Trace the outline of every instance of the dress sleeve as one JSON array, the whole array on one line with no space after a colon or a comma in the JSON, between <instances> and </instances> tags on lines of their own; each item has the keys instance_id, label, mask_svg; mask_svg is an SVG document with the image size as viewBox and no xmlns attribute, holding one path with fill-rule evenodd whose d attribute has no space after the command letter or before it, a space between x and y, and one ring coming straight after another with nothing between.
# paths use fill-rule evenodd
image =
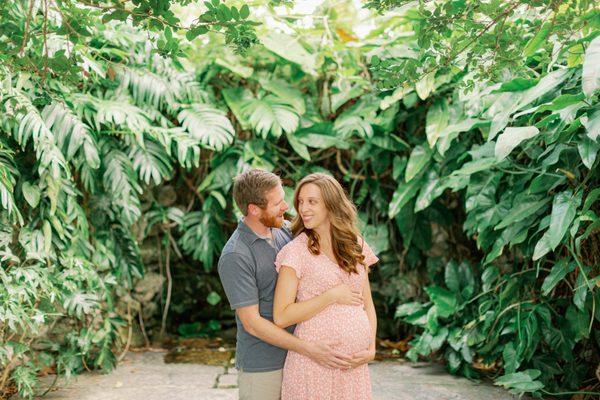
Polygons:
<instances>
[{"instance_id":1,"label":"dress sleeve","mask_svg":"<svg viewBox=\"0 0 600 400\"><path fill-rule=\"evenodd\" d=\"M362 241L362 253L365 257L365 258L364 262L366 267L368 267L378 262L380 260L379 259L375 254L371 248L363 238Z\"/></svg>"},{"instance_id":2,"label":"dress sleeve","mask_svg":"<svg viewBox=\"0 0 600 400\"><path fill-rule=\"evenodd\" d=\"M299 254L299 250L298 243L294 242L290 242L280 250L280 251L277 255L275 262L276 271L279 273L282 266L286 266L292 268L295 272L299 280L302 276L302 270L301 255Z\"/></svg>"}]
</instances>

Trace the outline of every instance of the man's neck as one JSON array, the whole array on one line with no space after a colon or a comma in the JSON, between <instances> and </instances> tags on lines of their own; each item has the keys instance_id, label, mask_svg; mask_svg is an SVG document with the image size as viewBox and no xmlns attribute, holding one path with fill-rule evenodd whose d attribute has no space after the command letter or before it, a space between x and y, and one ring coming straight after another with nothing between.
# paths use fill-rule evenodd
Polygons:
<instances>
[{"instance_id":1,"label":"man's neck","mask_svg":"<svg viewBox=\"0 0 600 400\"><path fill-rule=\"evenodd\" d=\"M243 222L255 233L259 236L263 237L267 237L271 235L270 229L257 219L253 218L250 216L246 216L243 218Z\"/></svg>"}]
</instances>

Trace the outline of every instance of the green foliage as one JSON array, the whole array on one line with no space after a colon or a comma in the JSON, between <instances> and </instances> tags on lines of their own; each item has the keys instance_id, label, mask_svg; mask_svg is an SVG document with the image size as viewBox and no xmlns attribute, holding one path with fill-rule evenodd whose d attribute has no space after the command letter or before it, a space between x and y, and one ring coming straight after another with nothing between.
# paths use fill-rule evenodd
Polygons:
<instances>
[{"instance_id":1,"label":"green foliage","mask_svg":"<svg viewBox=\"0 0 600 400\"><path fill-rule=\"evenodd\" d=\"M505 81L508 72L512 76L526 78L532 69L555 64L562 58L570 68L582 64L584 46L597 35L600 12L595 1L521 1L499 0L484 2L473 0L443 1L437 2L402 0L371 0L364 3L368 7L401 20L403 30L414 29L416 42L407 35L400 36L393 41L394 46L402 45L409 51L397 52L388 51L392 56L375 54L371 60L380 87L394 88L400 85L433 80L432 76L460 72L469 72L460 84L470 88L479 80ZM597 76L590 72L592 81L597 82Z\"/></svg>"},{"instance_id":2,"label":"green foliage","mask_svg":"<svg viewBox=\"0 0 600 400\"><path fill-rule=\"evenodd\" d=\"M72 82L78 81L81 73L77 65L84 63L88 69L101 70L102 55L93 51L99 30L106 24L114 25L128 23L146 32L154 53L176 60L183 55L188 44L176 33L183 33L189 42L201 35L206 35L210 32L224 34L227 43L239 53L243 53L257 42L255 28L258 23L250 20L250 10L248 5L228 5L218 0L205 1L202 5L190 0L60 0L53 1L26 0L3 2L0 6L0 35L11 39L0 41L0 65L14 72L25 71L33 74L43 83L54 76ZM188 7L198 17L188 24L183 24L180 7Z\"/></svg>"},{"instance_id":3,"label":"green foliage","mask_svg":"<svg viewBox=\"0 0 600 400\"><path fill-rule=\"evenodd\" d=\"M146 269L139 250L143 240L155 240L166 269L177 259L187 266L174 268L172 315L199 308L209 321L179 321L180 335L213 335L219 328L217 311L224 302L213 265L239 214L231 200L232 177L250 167L262 167L282 174L288 196L293 183L310 172L328 170L343 183L359 208L363 233L382 258L371 278L383 334L413 334L408 358L443 358L450 371L471 377L492 374L496 383L516 393L529 392L535 396L562 391L589 390L599 353L600 180L598 162L600 123L596 11L586 2L559 4L540 2L368 2L375 7L403 6L380 16L373 29L359 40L348 24L356 13L351 4L321 5L311 26L294 17L271 16L296 34L258 30L263 46L254 46L243 59L222 46L224 42L249 44L253 35L240 32L250 10L211 2L199 23L237 27L220 41L191 45L185 62L159 57L143 32L118 22L130 17L137 25L163 31L157 50L163 54L180 54L180 35L167 2L142 2L124 9L109 1L111 23L98 24L99 11L71 9L85 34L86 52L57 54L49 65L43 91L34 66L44 65L39 34L31 39L28 63L15 70L15 43L0 40L10 62L0 72L0 300L0 365L7 374L0 387L12 382L24 396L33 396L37 371L45 364L68 376L87 367L111 368L123 344L119 334L139 309L131 294ZM23 25L28 11L19 2L1 7L3 13ZM168 186L176 191L176 199L164 202L158 194ZM39 30L43 19L38 6L32 13L31 25ZM164 321L169 321L168 309L162 301ZM487 20L496 22L485 30Z\"/></svg>"}]
</instances>

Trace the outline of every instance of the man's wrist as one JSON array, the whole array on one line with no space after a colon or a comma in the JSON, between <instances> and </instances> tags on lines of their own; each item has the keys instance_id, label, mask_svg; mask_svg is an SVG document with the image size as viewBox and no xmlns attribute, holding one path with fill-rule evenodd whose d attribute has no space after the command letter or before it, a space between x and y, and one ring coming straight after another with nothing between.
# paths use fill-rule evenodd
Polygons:
<instances>
[{"instance_id":1,"label":"man's wrist","mask_svg":"<svg viewBox=\"0 0 600 400\"><path fill-rule=\"evenodd\" d=\"M299 342L296 347L295 351L300 354L305 356L310 357L310 349L307 341L299 340Z\"/></svg>"}]
</instances>

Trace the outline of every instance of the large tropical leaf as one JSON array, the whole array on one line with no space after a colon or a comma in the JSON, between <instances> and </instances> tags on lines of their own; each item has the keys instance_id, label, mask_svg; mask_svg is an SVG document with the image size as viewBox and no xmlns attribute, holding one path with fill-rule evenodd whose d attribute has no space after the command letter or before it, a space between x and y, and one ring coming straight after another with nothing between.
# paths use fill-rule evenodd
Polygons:
<instances>
[{"instance_id":1,"label":"large tropical leaf","mask_svg":"<svg viewBox=\"0 0 600 400\"><path fill-rule=\"evenodd\" d=\"M307 51L305 47L295 38L286 34L272 31L260 39L266 48L281 57L287 60L297 64L303 68L308 72L312 74L316 74L316 70L317 64L316 55Z\"/></svg>"},{"instance_id":2,"label":"large tropical leaf","mask_svg":"<svg viewBox=\"0 0 600 400\"><path fill-rule=\"evenodd\" d=\"M89 127L85 124L63 104L55 102L43 110L42 115L47 125L54 134L58 145L67 158L71 159L81 150L80 156L91 168L95 169L99 167L100 163L96 141Z\"/></svg>"},{"instance_id":3,"label":"large tropical leaf","mask_svg":"<svg viewBox=\"0 0 600 400\"><path fill-rule=\"evenodd\" d=\"M143 146L133 145L129 152L129 158L131 159L133 168L137 171L141 180L148 184L153 183L158 186L162 181L171 177L173 170L170 159L164 148L157 143L152 141L146 140Z\"/></svg>"},{"instance_id":4,"label":"large tropical leaf","mask_svg":"<svg viewBox=\"0 0 600 400\"><path fill-rule=\"evenodd\" d=\"M280 137L282 133L293 133L298 128L300 117L292 105L278 97L273 95L268 95L260 99L252 99L245 102L242 107L242 111L255 131L265 139L269 134L275 137Z\"/></svg>"},{"instance_id":5,"label":"large tropical leaf","mask_svg":"<svg viewBox=\"0 0 600 400\"><path fill-rule=\"evenodd\" d=\"M586 96L590 97L600 86L600 35L591 42L586 50L582 73L582 89Z\"/></svg>"},{"instance_id":6,"label":"large tropical leaf","mask_svg":"<svg viewBox=\"0 0 600 400\"><path fill-rule=\"evenodd\" d=\"M203 264L205 271L210 271L213 267L214 261L220 252L226 240L224 233L218 218L220 206L216 204L215 198L211 197L205 204L202 211L195 211L187 213L183 217L183 223L180 227L183 233L179 241L182 248L185 252Z\"/></svg>"},{"instance_id":7,"label":"large tropical leaf","mask_svg":"<svg viewBox=\"0 0 600 400\"><path fill-rule=\"evenodd\" d=\"M123 85L131 90L132 96L138 106L146 105L150 105L157 109L161 109L167 104L172 103L174 99L171 82L164 77L147 70L148 69L139 70L129 67L123 69L120 75Z\"/></svg>"},{"instance_id":8,"label":"large tropical leaf","mask_svg":"<svg viewBox=\"0 0 600 400\"><path fill-rule=\"evenodd\" d=\"M235 133L234 128L224 112L210 105L204 104L192 104L181 109L177 117L181 124L191 136L193 138L199 141L206 147L217 151L221 151L228 145L232 143Z\"/></svg>"},{"instance_id":9,"label":"large tropical leaf","mask_svg":"<svg viewBox=\"0 0 600 400\"><path fill-rule=\"evenodd\" d=\"M73 97L79 115L83 115L84 120L95 127L96 131L100 132L103 126L110 130L114 126L127 129L141 137L141 133L150 126L150 119L143 109L130 103L126 97L122 97L114 99L101 99L86 93L86 95L78 95Z\"/></svg>"},{"instance_id":10,"label":"large tropical leaf","mask_svg":"<svg viewBox=\"0 0 600 400\"><path fill-rule=\"evenodd\" d=\"M175 155L179 163L186 168L199 165L200 154L202 145L200 141L192 137L181 127L168 128L156 127L152 127L147 131L147 135L159 142L164 148L169 157Z\"/></svg>"},{"instance_id":11,"label":"large tropical leaf","mask_svg":"<svg viewBox=\"0 0 600 400\"><path fill-rule=\"evenodd\" d=\"M13 152L7 149L0 148L0 205L5 209L15 222L24 223L20 212L15 202L14 195L14 187L19 173L13 161Z\"/></svg>"},{"instance_id":12,"label":"large tropical leaf","mask_svg":"<svg viewBox=\"0 0 600 400\"><path fill-rule=\"evenodd\" d=\"M114 208L116 209L126 224L131 224L137 220L141 214L140 205L138 195L142 193L142 189L138 182L137 177L132 164L128 156L108 140L101 146L102 152L103 182L105 189L112 195Z\"/></svg>"},{"instance_id":13,"label":"large tropical leaf","mask_svg":"<svg viewBox=\"0 0 600 400\"><path fill-rule=\"evenodd\" d=\"M338 133L342 138L348 138L355 133L359 136L365 138L369 138L373 136L373 129L370 122L359 116L348 113L341 116L337 118L334 124L334 131Z\"/></svg>"}]
</instances>

